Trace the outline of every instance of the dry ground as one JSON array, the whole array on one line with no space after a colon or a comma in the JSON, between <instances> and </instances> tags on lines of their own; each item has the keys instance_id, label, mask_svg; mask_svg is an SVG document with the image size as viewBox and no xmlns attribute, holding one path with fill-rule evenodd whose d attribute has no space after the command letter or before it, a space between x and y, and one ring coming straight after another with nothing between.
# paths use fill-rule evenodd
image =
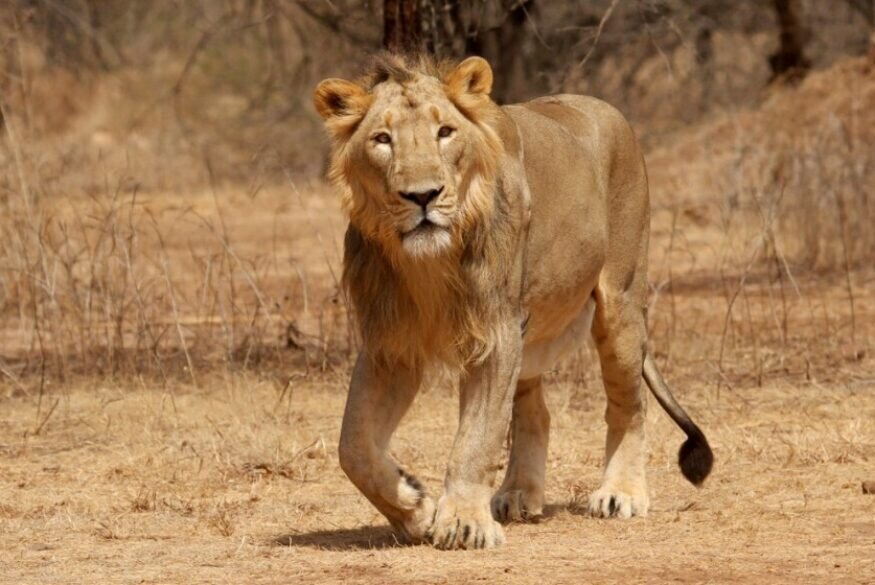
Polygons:
<instances>
[{"instance_id":1,"label":"dry ground","mask_svg":"<svg viewBox=\"0 0 875 585\"><path fill-rule=\"evenodd\" d=\"M582 512L587 493L598 485L602 452L601 396L597 388L552 381L549 396L553 419L547 490L548 518L536 525L510 525L507 546L492 551L446 552L397 544L382 519L341 475L336 454L346 368L297 383L292 394L281 398L274 384L255 377L211 377L200 392L189 387L124 387L108 382L65 388L55 412L37 435L34 404L21 398L4 399L0 419L0 574L1 583L624 583L875 583L875 496L861 494L861 480L875 476L875 406L873 381L838 385L774 383L719 392L704 382L679 390L709 434L717 456L717 468L701 491L684 483L673 461L682 436L656 407L650 409L652 455L649 470L654 509L646 519L607 521L591 519ZM455 425L455 400L445 383L438 383L423 394L395 440L395 452L437 493Z\"/></svg>"}]
</instances>

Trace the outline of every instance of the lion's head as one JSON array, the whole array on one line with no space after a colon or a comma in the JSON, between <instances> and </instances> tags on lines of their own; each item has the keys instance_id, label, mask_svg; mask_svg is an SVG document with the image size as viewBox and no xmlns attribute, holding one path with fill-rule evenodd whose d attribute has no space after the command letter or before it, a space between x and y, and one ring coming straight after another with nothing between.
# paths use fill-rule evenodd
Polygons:
<instances>
[{"instance_id":1,"label":"lion's head","mask_svg":"<svg viewBox=\"0 0 875 585\"><path fill-rule=\"evenodd\" d=\"M343 189L343 201L352 225L396 263L438 257L461 248L466 233L491 213L493 184L502 145L490 123L496 107L489 97L493 76L487 61L473 56L453 68L423 60L414 63L399 56L389 55L378 58L372 74L356 82L330 78L318 84L314 96L315 107L324 119L333 143L330 177Z\"/></svg>"},{"instance_id":2,"label":"lion's head","mask_svg":"<svg viewBox=\"0 0 875 585\"><path fill-rule=\"evenodd\" d=\"M491 345L497 283L504 282L514 244L515 221L496 184L507 132L500 109L489 97L493 76L487 61L472 57L454 66L387 55L377 58L372 73L355 82L329 78L318 85L313 99L333 141L330 176L343 192L343 203L350 220L345 243L343 282L352 302L370 356L417 365L436 357L447 363L463 364L486 354Z\"/></svg>"}]
</instances>

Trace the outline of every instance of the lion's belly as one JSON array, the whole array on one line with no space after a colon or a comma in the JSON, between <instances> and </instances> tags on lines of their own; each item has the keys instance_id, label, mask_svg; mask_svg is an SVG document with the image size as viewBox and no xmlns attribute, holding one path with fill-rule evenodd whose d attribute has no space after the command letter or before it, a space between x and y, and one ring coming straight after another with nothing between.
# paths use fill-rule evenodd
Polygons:
<instances>
[{"instance_id":1,"label":"lion's belly","mask_svg":"<svg viewBox=\"0 0 875 585\"><path fill-rule=\"evenodd\" d=\"M580 346L582 342L590 339L592 321L595 309L595 302L590 296L574 314L561 320L564 324L557 327L557 322L538 325L534 322L532 328L538 330L536 335L532 336L532 341L524 344L522 362L519 378L524 379L532 378L555 367L558 361L572 350ZM529 317L536 319L539 314L535 313Z\"/></svg>"}]
</instances>

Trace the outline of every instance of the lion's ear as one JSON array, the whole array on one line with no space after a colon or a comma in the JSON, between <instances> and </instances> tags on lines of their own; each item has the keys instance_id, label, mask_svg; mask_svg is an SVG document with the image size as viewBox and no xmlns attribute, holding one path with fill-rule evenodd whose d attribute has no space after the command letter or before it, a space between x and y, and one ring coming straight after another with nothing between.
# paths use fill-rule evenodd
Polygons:
<instances>
[{"instance_id":1,"label":"lion's ear","mask_svg":"<svg viewBox=\"0 0 875 585\"><path fill-rule=\"evenodd\" d=\"M359 85L350 81L339 79L326 79L319 83L314 92L314 104L317 111L327 123L335 119L351 118L361 120L370 105L371 98L367 91Z\"/></svg>"},{"instance_id":2,"label":"lion's ear","mask_svg":"<svg viewBox=\"0 0 875 585\"><path fill-rule=\"evenodd\" d=\"M444 83L448 97L465 116L476 122L483 121L490 111L491 100L489 96L493 82L493 75L491 67L486 60L480 57L469 57L463 61L445 77Z\"/></svg>"},{"instance_id":3,"label":"lion's ear","mask_svg":"<svg viewBox=\"0 0 875 585\"><path fill-rule=\"evenodd\" d=\"M484 58L474 56L466 59L447 75L445 82L451 93L457 96L465 94L472 94L476 96L488 96L491 91L493 82L493 73L489 64Z\"/></svg>"}]
</instances>

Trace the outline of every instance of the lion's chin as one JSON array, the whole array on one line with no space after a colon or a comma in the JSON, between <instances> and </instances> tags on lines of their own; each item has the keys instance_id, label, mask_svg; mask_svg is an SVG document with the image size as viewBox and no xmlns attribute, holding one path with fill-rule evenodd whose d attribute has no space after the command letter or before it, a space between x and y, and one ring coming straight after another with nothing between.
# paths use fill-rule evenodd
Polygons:
<instances>
[{"instance_id":1,"label":"lion's chin","mask_svg":"<svg viewBox=\"0 0 875 585\"><path fill-rule=\"evenodd\" d=\"M452 247L452 238L450 232L445 228L429 222L424 222L402 236L402 248L409 257L416 259L440 256Z\"/></svg>"}]
</instances>

